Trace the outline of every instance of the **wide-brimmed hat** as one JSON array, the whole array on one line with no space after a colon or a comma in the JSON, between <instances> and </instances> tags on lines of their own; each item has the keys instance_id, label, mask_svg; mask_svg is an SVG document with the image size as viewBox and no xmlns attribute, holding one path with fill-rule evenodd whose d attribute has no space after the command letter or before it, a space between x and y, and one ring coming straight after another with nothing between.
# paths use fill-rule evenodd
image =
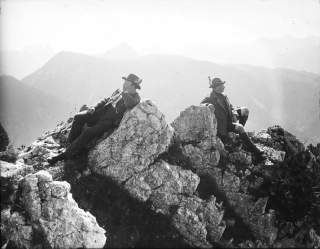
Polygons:
<instances>
[{"instance_id":1,"label":"wide-brimmed hat","mask_svg":"<svg viewBox=\"0 0 320 249\"><path fill-rule=\"evenodd\" d=\"M137 76L134 74L129 74L128 77L122 77L122 79L132 82L136 87L136 88L141 89L141 86L140 85L142 81L142 79L141 79Z\"/></svg>"},{"instance_id":2,"label":"wide-brimmed hat","mask_svg":"<svg viewBox=\"0 0 320 249\"><path fill-rule=\"evenodd\" d=\"M213 88L214 88L219 85L225 84L226 82L221 80L220 78L214 78L211 82L210 86L208 87Z\"/></svg>"}]
</instances>

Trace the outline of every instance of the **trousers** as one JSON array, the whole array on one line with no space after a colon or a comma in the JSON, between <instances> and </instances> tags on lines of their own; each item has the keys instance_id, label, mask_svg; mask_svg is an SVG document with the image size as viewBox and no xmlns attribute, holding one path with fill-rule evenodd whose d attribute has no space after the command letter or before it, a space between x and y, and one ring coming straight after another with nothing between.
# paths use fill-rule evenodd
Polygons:
<instances>
[{"instance_id":1,"label":"trousers","mask_svg":"<svg viewBox=\"0 0 320 249\"><path fill-rule=\"evenodd\" d=\"M66 158L72 158L82 150L83 150L90 141L95 138L101 136L106 132L111 130L115 128L116 116L113 109L107 111L102 115L97 115L89 113L85 111L81 112L74 116L74 118L69 135L67 141L69 145L66 149L65 154L64 152ZM84 128L86 124L88 127Z\"/></svg>"}]
</instances>

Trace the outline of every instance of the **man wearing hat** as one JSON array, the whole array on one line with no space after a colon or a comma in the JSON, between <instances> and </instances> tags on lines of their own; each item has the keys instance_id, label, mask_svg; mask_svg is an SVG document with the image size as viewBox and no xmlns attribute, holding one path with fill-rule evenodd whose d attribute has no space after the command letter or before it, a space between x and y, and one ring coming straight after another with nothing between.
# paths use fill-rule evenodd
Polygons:
<instances>
[{"instance_id":1,"label":"man wearing hat","mask_svg":"<svg viewBox=\"0 0 320 249\"><path fill-rule=\"evenodd\" d=\"M217 134L225 144L228 137L228 132L234 132L239 133L240 137L248 149L250 151L254 153L259 161L265 159L264 153L257 148L255 144L251 141L244 128L246 122L248 118L249 111L247 107L242 107L235 109L233 107L230 103L228 97L223 93L225 88L225 81L223 81L219 78L215 78L211 81L210 76L209 78L210 88L212 88L212 91L209 97L205 98L200 104L213 104L215 108L215 114L217 121Z\"/></svg>"},{"instance_id":2,"label":"man wearing hat","mask_svg":"<svg viewBox=\"0 0 320 249\"><path fill-rule=\"evenodd\" d=\"M61 160L72 158L82 150L91 140L104 134L105 132L110 131L118 126L125 112L137 105L140 101L140 97L136 90L141 88L142 79L134 74L129 74L128 77L122 77L124 80L122 91L119 89L114 92L111 97L103 99L95 107L77 114L74 117L70 132L67 141L69 145L64 152L55 157L48 159L49 164L53 164Z\"/></svg>"}]
</instances>

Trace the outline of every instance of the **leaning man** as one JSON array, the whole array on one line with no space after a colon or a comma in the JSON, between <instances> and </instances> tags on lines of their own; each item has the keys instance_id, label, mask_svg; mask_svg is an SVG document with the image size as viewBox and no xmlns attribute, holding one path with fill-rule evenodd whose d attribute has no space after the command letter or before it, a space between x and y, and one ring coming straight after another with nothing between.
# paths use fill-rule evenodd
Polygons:
<instances>
[{"instance_id":1,"label":"leaning man","mask_svg":"<svg viewBox=\"0 0 320 249\"><path fill-rule=\"evenodd\" d=\"M230 103L227 96L224 93L225 85L225 81L223 81L219 78L215 78L211 81L209 77L210 83L210 88L212 88L212 91L209 97L206 97L200 104L210 104L214 105L215 109L215 116L217 120L217 134L220 139L225 143L228 138L228 132L233 132L238 133L241 139L249 151L253 153L256 157L257 161L261 161L265 160L265 156L264 152L260 150L256 146L251 140L247 134L244 128L246 122L248 118L249 112L248 108L242 107L235 109L233 107Z\"/></svg>"},{"instance_id":2,"label":"leaning man","mask_svg":"<svg viewBox=\"0 0 320 249\"><path fill-rule=\"evenodd\" d=\"M142 79L134 74L129 74L128 77L122 77L124 80L122 91L119 89L114 92L111 97L103 99L93 108L79 113L75 115L67 141L68 145L65 151L57 156L48 159L49 164L53 164L61 160L72 158L81 152L92 139L102 136L106 132L111 131L118 126L125 112L137 105L140 101L140 97L136 90L141 88Z\"/></svg>"}]
</instances>

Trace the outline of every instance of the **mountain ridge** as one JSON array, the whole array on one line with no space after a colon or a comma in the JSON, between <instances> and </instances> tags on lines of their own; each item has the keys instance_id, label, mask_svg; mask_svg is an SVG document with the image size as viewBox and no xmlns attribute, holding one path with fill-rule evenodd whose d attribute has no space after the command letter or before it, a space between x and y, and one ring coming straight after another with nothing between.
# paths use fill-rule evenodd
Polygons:
<instances>
[{"instance_id":1,"label":"mountain ridge","mask_svg":"<svg viewBox=\"0 0 320 249\"><path fill-rule=\"evenodd\" d=\"M38 135L46 130L54 127L56 123L66 118L69 113L64 111L66 109L70 111L70 105L67 101L62 101L51 95L43 92L38 89L34 88L23 83L14 77L6 75L0 75L0 87L2 95L1 96L1 109L0 116L1 124L4 126L8 133L10 141L16 146L29 143L35 139Z\"/></svg>"},{"instance_id":2,"label":"mountain ridge","mask_svg":"<svg viewBox=\"0 0 320 249\"><path fill-rule=\"evenodd\" d=\"M70 52L64 52L57 55L40 69L21 80L25 83L62 98L67 99L79 107L83 104L93 105L101 99L109 95L117 88L121 87L121 77L133 72L143 78L141 95L155 101L165 113L169 121L178 114L178 110L185 108L188 104L197 104L209 93L207 75L220 77L227 82L225 90L233 105L248 106L251 111L248 123L248 130L260 130L264 127L276 124L282 125L294 133L303 140L307 140L315 134L313 140L320 139L320 135L315 126L309 124L320 123L319 119L314 119L314 113L318 113L320 108L317 106L318 98L315 93L320 92L320 75L313 73L288 69L273 69L256 66L240 65L222 65L206 61L200 61L189 58L173 55L147 55L128 60L118 60L106 59ZM296 111L292 110L291 106L297 106ZM305 125L299 121L305 121Z\"/></svg>"}]
</instances>

